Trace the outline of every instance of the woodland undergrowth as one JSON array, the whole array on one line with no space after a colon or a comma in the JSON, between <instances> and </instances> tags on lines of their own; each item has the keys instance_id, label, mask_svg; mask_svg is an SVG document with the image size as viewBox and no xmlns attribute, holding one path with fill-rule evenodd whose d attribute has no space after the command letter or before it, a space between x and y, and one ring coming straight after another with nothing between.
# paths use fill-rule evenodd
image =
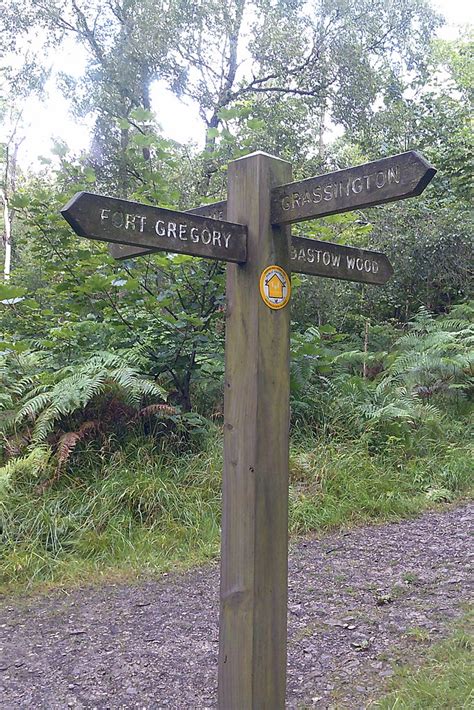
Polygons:
<instances>
[{"instance_id":1,"label":"woodland undergrowth","mask_svg":"<svg viewBox=\"0 0 474 710\"><path fill-rule=\"evenodd\" d=\"M32 353L14 361L18 370L12 386L5 378L14 366L5 359L2 407L3 465L0 469L0 588L4 591L35 589L45 585L73 585L118 577L131 580L212 560L219 555L222 457L222 418L206 418L202 412L184 413L166 402L166 393L159 384L142 376L119 356L101 353L77 366L51 372ZM465 308L437 320L424 311L386 350L360 351L330 329L310 329L292 337L292 430L290 452L289 529L292 535L410 516L436 505L450 503L469 495L472 490L472 432L470 425L472 382L472 328Z\"/></svg>"},{"instance_id":2,"label":"woodland undergrowth","mask_svg":"<svg viewBox=\"0 0 474 710\"><path fill-rule=\"evenodd\" d=\"M2 528L1 568L3 590L35 588L45 583L69 585L118 576L129 579L201 563L218 557L220 537L220 498L222 445L220 428L213 426L197 451L160 450L145 439L137 439L110 455L105 455L91 445L82 453L80 465L74 465L53 485L40 493L34 493L35 480L27 469L19 473L15 483L4 492L1 504ZM293 435L290 460L290 533L298 534L414 515L436 504L454 501L468 494L472 480L472 447L468 442L467 429L461 426L445 434L443 440L428 439L410 453L398 439L391 439L383 452L371 453L369 440L329 442L305 430L296 430Z\"/></svg>"}]
</instances>

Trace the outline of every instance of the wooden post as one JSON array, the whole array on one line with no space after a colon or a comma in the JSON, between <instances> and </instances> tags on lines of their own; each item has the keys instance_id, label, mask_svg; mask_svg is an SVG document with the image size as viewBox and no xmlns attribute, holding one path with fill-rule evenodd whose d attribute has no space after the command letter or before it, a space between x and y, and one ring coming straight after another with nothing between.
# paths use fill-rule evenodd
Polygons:
<instances>
[{"instance_id":1,"label":"wooden post","mask_svg":"<svg viewBox=\"0 0 474 710\"><path fill-rule=\"evenodd\" d=\"M248 226L248 259L244 265L227 264L227 304L222 545L219 668L219 710L281 710L285 707L287 622L288 488L289 443L289 342L290 306L272 310L261 298L259 285L261 274L268 266L277 265L290 274L290 233L287 227L272 227L270 221L270 190L292 179L290 163L263 153L256 153L230 163L228 181L228 220Z\"/></svg>"}]
</instances>

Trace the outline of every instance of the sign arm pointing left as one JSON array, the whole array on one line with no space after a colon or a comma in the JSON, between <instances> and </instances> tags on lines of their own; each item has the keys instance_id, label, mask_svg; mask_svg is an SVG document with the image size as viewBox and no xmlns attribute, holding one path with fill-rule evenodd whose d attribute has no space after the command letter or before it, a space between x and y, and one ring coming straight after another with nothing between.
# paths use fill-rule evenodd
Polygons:
<instances>
[{"instance_id":1,"label":"sign arm pointing left","mask_svg":"<svg viewBox=\"0 0 474 710\"><path fill-rule=\"evenodd\" d=\"M160 250L240 263L245 263L247 258L247 230L245 226L204 216L160 208L115 198L106 197L85 192L78 192L60 212L79 236L98 240L155 250Z\"/></svg>"}]
</instances>

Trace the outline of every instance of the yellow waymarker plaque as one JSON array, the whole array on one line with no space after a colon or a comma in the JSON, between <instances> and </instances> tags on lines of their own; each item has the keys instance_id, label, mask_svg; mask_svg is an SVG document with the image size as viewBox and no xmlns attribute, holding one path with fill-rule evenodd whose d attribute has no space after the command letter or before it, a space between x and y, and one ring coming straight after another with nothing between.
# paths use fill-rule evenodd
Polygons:
<instances>
[{"instance_id":1,"label":"yellow waymarker plaque","mask_svg":"<svg viewBox=\"0 0 474 710\"><path fill-rule=\"evenodd\" d=\"M260 291L262 298L268 307L272 309L280 309L287 305L291 294L291 285L289 277L285 271L277 265L273 265L266 268L262 273L260 279Z\"/></svg>"}]
</instances>

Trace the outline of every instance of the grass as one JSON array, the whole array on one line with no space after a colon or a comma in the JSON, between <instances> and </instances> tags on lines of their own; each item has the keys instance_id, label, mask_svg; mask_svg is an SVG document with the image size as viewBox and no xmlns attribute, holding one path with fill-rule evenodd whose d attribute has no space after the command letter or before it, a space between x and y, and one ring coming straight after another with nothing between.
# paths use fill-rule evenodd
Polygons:
<instances>
[{"instance_id":1,"label":"grass","mask_svg":"<svg viewBox=\"0 0 474 710\"><path fill-rule=\"evenodd\" d=\"M394 440L375 455L363 440L344 443L323 443L315 438L295 436L291 451L290 530L294 533L303 533L337 526L412 516L438 502L448 502L466 493L472 486L472 447L464 440L454 445L450 442L434 442L427 452L406 454L406 448Z\"/></svg>"},{"instance_id":2,"label":"grass","mask_svg":"<svg viewBox=\"0 0 474 710\"><path fill-rule=\"evenodd\" d=\"M218 555L220 542L220 495L222 460L220 431L216 427L196 450L156 449L148 442L136 440L109 456L93 449L83 452L69 472L42 494L35 492L37 481L32 473L20 472L0 494L1 547L0 552L0 591L36 589L42 585L69 585L119 577L128 580L173 569L188 567L213 559ZM472 453L466 436L434 442L420 452L407 454L406 445L393 440L375 454L364 440L337 442L323 441L307 431L296 431L292 439L290 462L290 530L293 535L362 523L412 516L429 507L464 496L470 490Z\"/></svg>"},{"instance_id":3,"label":"grass","mask_svg":"<svg viewBox=\"0 0 474 710\"><path fill-rule=\"evenodd\" d=\"M464 619L462 624L450 638L430 648L421 666L414 669L408 666L397 670L390 683L391 689L388 695L371 706L380 710L460 710L474 707L474 666L472 662L473 640L473 617L471 613Z\"/></svg>"},{"instance_id":4,"label":"grass","mask_svg":"<svg viewBox=\"0 0 474 710\"><path fill-rule=\"evenodd\" d=\"M40 496L32 494L30 480L11 488L1 503L3 523L3 544L0 558L2 562L0 583L4 589L15 585L19 587L32 587L45 582L67 584L93 580L118 574L128 579L144 574L197 564L217 555L219 547L219 520L220 496L215 464L218 459L218 442L214 440L206 450L195 455L183 454L179 457L155 451L149 444L132 445L98 465L97 455L90 457L89 465L64 477L59 483Z\"/></svg>"}]
</instances>

